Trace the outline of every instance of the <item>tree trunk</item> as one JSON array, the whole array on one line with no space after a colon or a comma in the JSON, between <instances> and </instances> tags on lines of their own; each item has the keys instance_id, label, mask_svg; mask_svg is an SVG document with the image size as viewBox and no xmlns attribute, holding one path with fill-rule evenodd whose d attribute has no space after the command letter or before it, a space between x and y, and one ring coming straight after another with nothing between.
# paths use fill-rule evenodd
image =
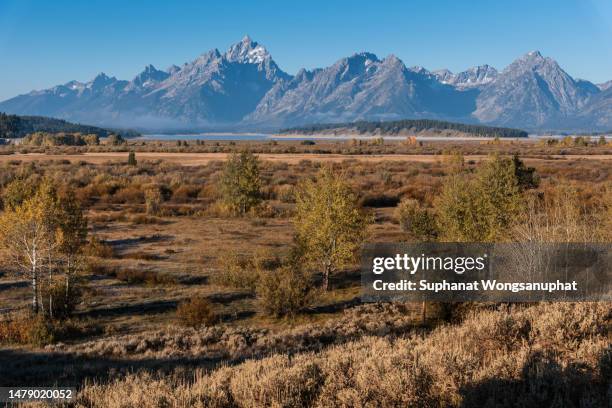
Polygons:
<instances>
[{"instance_id":1,"label":"tree trunk","mask_svg":"<svg viewBox=\"0 0 612 408\"><path fill-rule=\"evenodd\" d=\"M32 271L32 289L33 293L32 302L32 308L34 313L37 314L38 312L38 284L37 280L36 267L34 263Z\"/></svg>"},{"instance_id":2,"label":"tree trunk","mask_svg":"<svg viewBox=\"0 0 612 408\"><path fill-rule=\"evenodd\" d=\"M330 265L329 264L325 264L324 266L323 277L323 289L324 291L328 291L329 287L329 277L331 269Z\"/></svg>"}]
</instances>

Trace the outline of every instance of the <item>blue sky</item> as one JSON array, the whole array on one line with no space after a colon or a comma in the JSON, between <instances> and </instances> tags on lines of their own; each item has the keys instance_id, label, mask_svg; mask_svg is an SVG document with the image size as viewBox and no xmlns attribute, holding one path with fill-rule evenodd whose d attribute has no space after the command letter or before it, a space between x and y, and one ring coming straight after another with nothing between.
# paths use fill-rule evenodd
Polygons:
<instances>
[{"instance_id":1,"label":"blue sky","mask_svg":"<svg viewBox=\"0 0 612 408\"><path fill-rule=\"evenodd\" d=\"M408 65L421 65L429 69L448 68L456 72L485 62L501 69L518 56L535 49L556 59L571 76L602 82L612 79L612 0L412 1L311 0L306 2L268 1L192 1L90 0L86 1L44 0L0 0L0 100L36 89L41 89L72 80L88 81L101 71L121 79L130 79L150 63L161 69L174 63L179 65L212 48L224 50L247 34L267 47L280 67L292 74L302 67L312 68L330 65L338 59L360 51L370 51L381 57L394 53Z\"/></svg>"}]
</instances>

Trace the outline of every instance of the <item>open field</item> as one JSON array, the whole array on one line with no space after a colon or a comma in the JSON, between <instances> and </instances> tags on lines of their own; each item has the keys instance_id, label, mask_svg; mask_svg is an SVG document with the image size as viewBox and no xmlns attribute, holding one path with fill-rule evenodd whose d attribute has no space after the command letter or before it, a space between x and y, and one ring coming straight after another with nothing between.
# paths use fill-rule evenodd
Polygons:
<instances>
[{"instance_id":1,"label":"open field","mask_svg":"<svg viewBox=\"0 0 612 408\"><path fill-rule=\"evenodd\" d=\"M609 328L612 310L609 304L495 305L427 305L408 303L363 305L360 301L360 276L356 259L331 274L329 291L316 290L312 301L295 314L279 317L263 312L259 291L227 284L227 276L238 267L243 278L261 273L254 264L239 263L236 259L261 259L269 265L292 257L296 237L296 195L305 180L318 178L322 167L329 165L353 192L357 208L371 220L365 230L365 242L409 242L419 240L404 225L398 210L402 201L413 200L433 212L447 180L459 171L471 180L492 157L487 154L490 145L468 144L457 171L458 153L446 145L419 154L390 153L391 146L371 147L381 153L343 154L306 152L300 143L188 146L185 151L164 151L175 146L139 142L122 151L92 151L59 147L45 152L0 154L0 193L6 198L9 184L17 179L34 183L49 179L61 193L69 188L83 208L87 221L88 242L83 249L80 302L55 339L40 344L5 342L0 349L0 384L38 385L75 384L80 390L78 406L114 407L193 406L366 406L378 397L394 395L385 406L483 406L487 394L509 384L517 390L515 403L528 394L528 403L562 391L551 386L555 377L571 383L576 396L601 400L609 367ZM525 150L524 163L534 168L539 184L527 193L558 206L569 198L576 201L576 236L609 241L608 203L612 179L612 156L605 147L571 148L564 154L555 149L507 145L496 146L503 155ZM251 146L252 150L279 149L283 151L258 153L261 204L239 217L223 208L221 183L230 153ZM0 263L0 341L2 337L2 322L25 317L30 304L31 285L14 264ZM176 308L194 298L206 300L215 316L215 322L189 328L180 319ZM365 386L373 371L380 374L379 387L397 381L404 385L381 392ZM542 395L529 394L540 367L545 373ZM130 395L130 386L150 391L150 402ZM354 370L354 377L334 383L348 363ZM323 277L315 267L311 271L313 287L319 287ZM128 150L136 150L137 165L128 164ZM403 389L414 388L421 391L400 398ZM502 232L510 234L522 225L519 221ZM188 151L215 147L225 151L213 152ZM150 189L160 192L152 208Z\"/></svg>"},{"instance_id":2,"label":"open field","mask_svg":"<svg viewBox=\"0 0 612 408\"><path fill-rule=\"evenodd\" d=\"M306 154L268 154L264 153L259 156L261 160L291 164L295 164L303 160L309 160L319 162L340 162L346 160L355 160L375 163L382 162L401 161L423 163L434 163L442 159L436 155L414 154L355 155L325 154L310 153ZM94 153L86 152L79 154L52 154L36 153L4 155L0 155L0 163L18 160L23 162L65 160L75 163L81 161L93 164L100 164L108 162L125 162L127 153L121 152L112 152ZM167 153L143 152L137 156L142 160L161 160L166 162L190 166L205 165L213 161L221 161L227 159L232 153ZM526 162L561 160L565 161L586 160L594 160L607 161L612 160L612 155L590 154L570 154L568 155L547 155L543 157L534 157L526 158ZM480 161L486 159L488 155L465 155L465 159L469 161Z\"/></svg>"}]
</instances>

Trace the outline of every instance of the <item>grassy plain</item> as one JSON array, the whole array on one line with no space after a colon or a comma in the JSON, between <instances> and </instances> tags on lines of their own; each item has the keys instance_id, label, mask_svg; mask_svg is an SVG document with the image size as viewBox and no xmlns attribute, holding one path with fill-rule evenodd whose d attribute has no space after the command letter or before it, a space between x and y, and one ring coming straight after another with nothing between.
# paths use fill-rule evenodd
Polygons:
<instances>
[{"instance_id":1,"label":"grassy plain","mask_svg":"<svg viewBox=\"0 0 612 408\"><path fill-rule=\"evenodd\" d=\"M294 191L300 180L314 176L322 164L329 163L348 181L362 208L374 219L367 231L367 242L409 241L413 238L400 227L395 208L402 199L414 199L430 207L449 171L449 152L463 152L467 168L474 169L493 152L521 155L527 165L536 168L542 194L558 185L571 186L585 212L598 208L612 181L612 146L548 146L532 142L425 142L418 146L395 141L379 145L349 141L317 141L314 146L294 142L209 142L178 147L175 143L135 141L120 147L61 148L1 147L0 180L2 187L17 176L34 180L42 176L71 187L86 210L89 236L102 243L105 250L90 255L81 277L85 292L72 319L79 329L51 344L40 346L8 344L0 346L0 385L75 385L81 389L78 405L99 407L210 406L483 406L486 394L541 384L543 391L524 403L528 406L546 398L552 379L537 377L538 363L546 374L572 383L581 398L599 398L605 391L588 395L585 383L605 389L610 367L609 328L612 310L609 305L483 305L476 310L451 316L439 305L430 305L424 322L420 304L361 304L357 263L331 276L331 291L319 294L312 306L293 318L274 318L262 314L252 292L223 285L218 277L224 274L228 255L287 257L293 242ZM260 154L263 204L258 211L245 217L230 217L219 208L218 180L228 154L246 148ZM6 264L0 265L0 310L3 320L27 311L30 289L27 281ZM211 327L182 328L175 313L178 304L195 296L208 298L219 321ZM158 214L146 214L145 192L150 185L163 186L166 193ZM127 151L136 151L137 166L127 166ZM351 378L341 378L349 367L355 370ZM365 384L378 375L377 386ZM508 397L506 404L521 403ZM490 403L501 402L498 394Z\"/></svg>"}]
</instances>

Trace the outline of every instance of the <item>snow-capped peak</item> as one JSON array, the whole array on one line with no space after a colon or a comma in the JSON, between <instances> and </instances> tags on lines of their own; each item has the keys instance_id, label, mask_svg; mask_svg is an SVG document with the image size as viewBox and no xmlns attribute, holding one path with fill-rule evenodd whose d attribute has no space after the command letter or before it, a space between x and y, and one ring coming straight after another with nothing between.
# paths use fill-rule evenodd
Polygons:
<instances>
[{"instance_id":1,"label":"snow-capped peak","mask_svg":"<svg viewBox=\"0 0 612 408\"><path fill-rule=\"evenodd\" d=\"M259 64L270 58L270 55L266 49L266 48L256 42L252 41L250 37L247 34L240 42L231 46L225 55L226 59L231 62L247 63L254 64Z\"/></svg>"}]
</instances>

